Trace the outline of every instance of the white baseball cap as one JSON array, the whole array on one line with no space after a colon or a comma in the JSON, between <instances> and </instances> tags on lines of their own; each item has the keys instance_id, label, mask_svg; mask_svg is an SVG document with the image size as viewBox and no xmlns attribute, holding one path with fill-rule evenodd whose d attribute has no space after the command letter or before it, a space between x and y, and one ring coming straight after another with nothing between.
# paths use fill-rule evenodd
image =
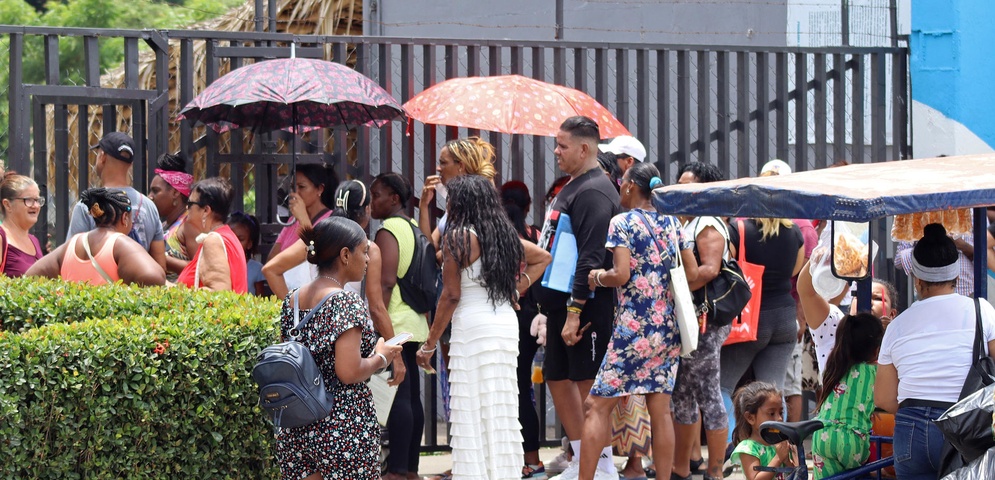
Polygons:
<instances>
[{"instance_id":1,"label":"white baseball cap","mask_svg":"<svg viewBox=\"0 0 995 480\"><path fill-rule=\"evenodd\" d=\"M599 150L606 153L619 154L627 155L639 161L644 161L646 156L646 149L640 141L631 136L624 135L614 138L609 144L599 144Z\"/></svg>"},{"instance_id":2,"label":"white baseball cap","mask_svg":"<svg viewBox=\"0 0 995 480\"><path fill-rule=\"evenodd\" d=\"M773 159L766 163L761 169L760 174L771 172L778 175L786 175L792 173L790 166L785 162L779 159Z\"/></svg>"}]
</instances>

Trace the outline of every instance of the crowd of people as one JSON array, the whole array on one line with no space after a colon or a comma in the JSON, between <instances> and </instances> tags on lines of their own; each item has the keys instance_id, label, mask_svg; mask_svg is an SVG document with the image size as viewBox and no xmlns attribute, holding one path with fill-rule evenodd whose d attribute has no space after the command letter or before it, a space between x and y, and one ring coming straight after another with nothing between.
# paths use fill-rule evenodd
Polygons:
<instances>
[{"instance_id":1,"label":"crowd of people","mask_svg":"<svg viewBox=\"0 0 995 480\"><path fill-rule=\"evenodd\" d=\"M281 329L284 336L313 308L316 314L300 334L336 398L329 417L308 426L278 429L276 455L283 478L418 479L424 421L423 374L445 366L453 466L442 479L570 479L665 478L685 480L698 471L706 480L723 478L726 459L741 467L748 480L770 478L753 467L793 465L802 460L787 444L768 444L758 431L764 420L801 419L801 390L817 391L815 415L827 424L812 440L816 479L853 469L868 460L870 433L893 435L898 479L937 478L943 440L931 421L957 400L967 371L977 321L990 356L995 344L995 310L984 299L976 306L961 289L974 287L962 266L967 243L931 223L920 241L903 247L896 261L910 273L918 300L900 315L893 285L874 279L870 311L860 312L849 287L828 297L814 285L813 272L827 250L814 249L826 221L769 218L676 217L653 208L652 191L665 183L640 141L627 135L602 145L599 126L587 117L571 117L561 124L554 153L561 176L546 191L541 227L527 224L533 198L524 182L495 183L494 146L477 137L448 141L439 152L437 174L425 179L413 219L414 188L404 176L387 172L371 180L341 180L325 165L300 165L287 203L293 221L281 230L264 263L256 260L261 240L259 220L244 212L232 212L232 187L223 177L195 181L181 155L162 155L146 196L129 185L136 145L126 133L109 133L96 146L96 172L102 186L83 191L74 207L66 242L48 253L30 232L46 202L32 178L6 171L0 184L0 271L9 276L41 276L94 284L181 285L190 288L276 296L282 300ZM682 358L670 271L681 264L689 291L700 292L719 276L725 262L737 258L763 267L756 340L727 344L731 325L712 325L703 314L697 350ZM565 451L547 466L539 459L540 430L533 394L532 365L539 346L544 348L542 371L565 436ZM622 399L641 396L651 428L651 448L613 452L611 424ZM575 269L566 287L543 286L542 280L562 231L571 231L576 243ZM388 367L397 390L385 421L390 453L381 461L381 429L367 380ZM437 300L427 309L401 285L422 269L424 249L431 246L439 273ZM681 165L674 183L704 183L724 180L715 165L694 162ZM791 175L785 162L771 161L760 175ZM401 332L411 336L402 346L383 342ZM630 458L620 471L613 461L614 452ZM894 431L884 431L880 419L891 415ZM700 457L702 432L707 444L707 463Z\"/></svg>"}]
</instances>

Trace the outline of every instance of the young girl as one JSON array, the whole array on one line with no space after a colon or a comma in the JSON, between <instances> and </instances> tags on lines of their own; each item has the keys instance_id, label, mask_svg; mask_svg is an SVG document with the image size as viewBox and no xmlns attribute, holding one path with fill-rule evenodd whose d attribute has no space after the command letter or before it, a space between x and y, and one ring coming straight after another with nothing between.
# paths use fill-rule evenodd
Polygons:
<instances>
[{"instance_id":1,"label":"young girl","mask_svg":"<svg viewBox=\"0 0 995 480\"><path fill-rule=\"evenodd\" d=\"M873 403L873 390L876 373L875 363L884 332L884 328L880 319L871 313L857 313L843 318L837 329L837 341L827 360L817 417L825 423L825 427L813 435L812 446L816 480L860 466L867 460L870 449L869 437L872 425Z\"/></svg>"},{"instance_id":2,"label":"young girl","mask_svg":"<svg viewBox=\"0 0 995 480\"><path fill-rule=\"evenodd\" d=\"M239 240L243 248L247 263L247 282L249 293L257 295L264 295L265 289L265 279L262 273L262 264L253 258L260 238L260 229L259 224L255 216L239 211L231 214L227 223Z\"/></svg>"},{"instance_id":3,"label":"young girl","mask_svg":"<svg viewBox=\"0 0 995 480\"><path fill-rule=\"evenodd\" d=\"M760 437L760 425L766 421L782 421L782 394L773 384L762 382L754 382L740 388L734 395L735 417L735 426L733 442L736 446L731 456L731 462L741 464L747 480L782 480L784 475L771 472L759 472L754 469L758 466L779 467L783 466L790 467L796 466L794 448L786 441L773 445L767 443Z\"/></svg>"}]
</instances>

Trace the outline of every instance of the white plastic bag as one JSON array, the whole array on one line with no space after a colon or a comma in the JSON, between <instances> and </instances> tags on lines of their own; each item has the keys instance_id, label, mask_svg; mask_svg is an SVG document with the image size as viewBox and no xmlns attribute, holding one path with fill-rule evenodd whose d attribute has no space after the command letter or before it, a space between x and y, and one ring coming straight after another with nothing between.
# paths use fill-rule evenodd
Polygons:
<instances>
[{"instance_id":1,"label":"white plastic bag","mask_svg":"<svg viewBox=\"0 0 995 480\"><path fill-rule=\"evenodd\" d=\"M813 282L813 287L820 296L828 300L841 294L846 286L847 281L834 275L832 261L838 274L845 277L865 277L868 273L868 264L867 243L868 225L843 222L831 222L824 229L817 244L810 257L810 272ZM876 242L870 242L871 260L876 256L877 250ZM836 250L834 255L829 254L832 248Z\"/></svg>"}]
</instances>

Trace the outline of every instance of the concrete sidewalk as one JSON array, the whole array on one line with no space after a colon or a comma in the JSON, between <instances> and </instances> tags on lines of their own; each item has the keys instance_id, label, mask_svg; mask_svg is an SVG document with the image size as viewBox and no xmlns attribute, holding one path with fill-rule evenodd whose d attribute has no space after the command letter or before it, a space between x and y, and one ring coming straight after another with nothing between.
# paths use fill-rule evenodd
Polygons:
<instances>
[{"instance_id":1,"label":"concrete sidewalk","mask_svg":"<svg viewBox=\"0 0 995 480\"><path fill-rule=\"evenodd\" d=\"M432 476L446 471L451 468L451 455L447 452L442 452L438 453L430 453L422 454L419 465L420 475L425 478L432 478ZM545 464L551 461L562 451L557 446L550 448L544 448L539 451L540 458ZM726 478L730 480L745 480L745 477L738 468L732 475ZM625 465L626 457L614 457L614 463L620 468ZM702 476L694 476L694 480L701 480ZM707 456L707 451L703 450L703 454Z\"/></svg>"}]
</instances>

